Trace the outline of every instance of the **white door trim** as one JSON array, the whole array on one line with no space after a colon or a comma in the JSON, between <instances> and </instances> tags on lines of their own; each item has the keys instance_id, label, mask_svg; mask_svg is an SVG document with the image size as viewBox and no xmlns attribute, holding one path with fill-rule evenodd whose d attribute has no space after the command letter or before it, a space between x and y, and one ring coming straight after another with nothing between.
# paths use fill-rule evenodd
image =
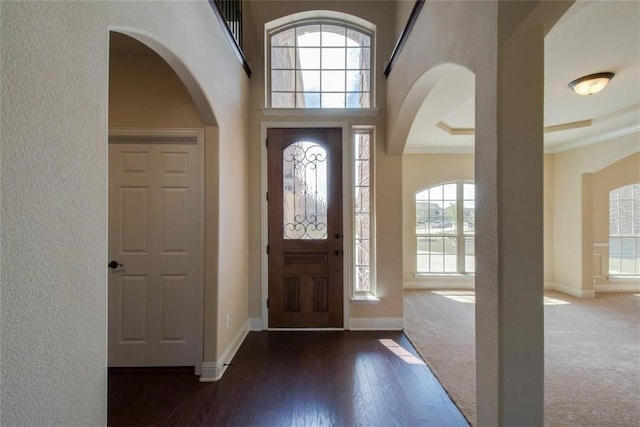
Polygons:
<instances>
[{"instance_id":1,"label":"white door trim","mask_svg":"<svg viewBox=\"0 0 640 427\"><path fill-rule=\"evenodd\" d=\"M268 170L266 141L268 128L342 128L342 134L343 217L343 240L348 243L343 245L343 325L343 329L348 329L350 320L349 313L350 299L352 284L352 237L351 169L350 130L348 122L342 121L261 121L260 126L261 194L261 308L262 330L268 330L268 310L266 303L268 292L268 257L266 251L268 240L268 208L266 196L268 186L267 177Z\"/></svg>"},{"instance_id":2,"label":"white door trim","mask_svg":"<svg viewBox=\"0 0 640 427\"><path fill-rule=\"evenodd\" d=\"M199 183L199 199L200 205L197 228L198 232L198 255L197 287L197 300L195 317L196 335L194 360L196 360L195 375L201 375L202 371L203 357L204 323L204 250L205 246L204 231L205 184L204 180L205 164L204 160L205 140L204 128L181 128L177 129L149 128L110 128L108 132L108 140L127 141L141 143L150 138L155 139L160 144L166 141L174 144L181 141L191 143L195 140L199 159L198 164L197 178Z\"/></svg>"}]
</instances>

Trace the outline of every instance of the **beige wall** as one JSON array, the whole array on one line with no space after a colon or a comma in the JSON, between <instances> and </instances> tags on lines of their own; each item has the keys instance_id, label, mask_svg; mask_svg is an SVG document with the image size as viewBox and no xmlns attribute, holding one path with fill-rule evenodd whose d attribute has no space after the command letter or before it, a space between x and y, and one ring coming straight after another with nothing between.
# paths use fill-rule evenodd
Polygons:
<instances>
[{"instance_id":1,"label":"beige wall","mask_svg":"<svg viewBox=\"0 0 640 427\"><path fill-rule=\"evenodd\" d=\"M554 154L553 169L553 242L554 268L553 281L576 295L593 296L592 249L592 240L593 228L590 222L584 223L583 212L588 220L592 215L592 191L583 191L583 176L597 171L639 151L640 143L640 135L637 133ZM586 178L588 186L590 178Z\"/></svg>"},{"instance_id":2,"label":"beige wall","mask_svg":"<svg viewBox=\"0 0 640 427\"><path fill-rule=\"evenodd\" d=\"M396 0L396 11L395 32L395 36L396 40L400 37L402 33L406 26L408 20L410 16L412 10L416 2L415 0Z\"/></svg>"},{"instance_id":3,"label":"beige wall","mask_svg":"<svg viewBox=\"0 0 640 427\"><path fill-rule=\"evenodd\" d=\"M350 314L354 318L389 317L402 318L402 284L399 279L402 273L401 242L401 187L401 156L387 156L384 150L386 130L385 112L386 98L386 86L383 72L385 63L391 52L394 42L394 26L395 6L393 1L377 1L374 7L362 7L362 1L325 1L281 2L261 1L247 3L246 13L251 24L245 32L248 41L245 53L252 66L249 137L251 145L249 162L251 173L249 178L250 198L250 286L249 305L250 317L259 318L266 297L261 293L261 275L263 248L261 242L262 231L260 210L262 201L260 176L261 164L260 151L263 143L260 139L261 122L311 123L332 122L345 122L350 130L355 125L376 126L376 196L377 208L376 215L377 225L377 287L381 302L375 305L350 305ZM342 112L332 115L326 111L319 114L298 111L294 114L289 114L285 111L267 115L262 109L265 103L264 25L272 20L295 13L315 9L343 12L357 16L376 25L376 57L375 76L376 104L380 110L369 116L343 114Z\"/></svg>"},{"instance_id":4,"label":"beige wall","mask_svg":"<svg viewBox=\"0 0 640 427\"><path fill-rule=\"evenodd\" d=\"M219 256L220 292L211 298L220 306L236 315L229 331L219 331L218 345L211 349L215 360L247 320L247 239L246 161L248 80L208 2L0 2L2 143L0 269L2 300L0 425L106 425L107 392L107 299L107 174L109 30L120 30L143 41L167 61L185 84L205 125L219 126L220 156L220 203L227 211L214 226L220 229L226 252ZM215 329L222 323L215 317L209 325Z\"/></svg>"}]
</instances>

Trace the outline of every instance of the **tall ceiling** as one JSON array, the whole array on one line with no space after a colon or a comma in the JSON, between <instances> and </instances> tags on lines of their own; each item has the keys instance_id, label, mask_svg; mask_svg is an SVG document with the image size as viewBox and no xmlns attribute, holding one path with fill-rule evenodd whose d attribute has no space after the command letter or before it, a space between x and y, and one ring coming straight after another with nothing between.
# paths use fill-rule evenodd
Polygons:
<instances>
[{"instance_id":1,"label":"tall ceiling","mask_svg":"<svg viewBox=\"0 0 640 427\"><path fill-rule=\"evenodd\" d=\"M545 38L545 69L544 142L546 151L556 152L640 131L640 1L609 1L591 2L581 1L574 4ZM475 78L471 71L460 68L445 75L428 95L418 112L408 136L405 152L471 152L474 146ZM568 88L569 82L582 76L605 71L615 72L615 76L602 92L589 96L578 95Z\"/></svg>"}]
</instances>

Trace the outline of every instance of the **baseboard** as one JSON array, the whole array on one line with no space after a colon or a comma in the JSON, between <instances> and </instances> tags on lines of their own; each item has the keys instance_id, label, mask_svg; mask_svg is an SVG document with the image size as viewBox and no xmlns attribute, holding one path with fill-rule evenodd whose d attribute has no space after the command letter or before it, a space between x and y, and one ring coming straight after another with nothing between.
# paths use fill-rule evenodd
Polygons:
<instances>
[{"instance_id":1,"label":"baseboard","mask_svg":"<svg viewBox=\"0 0 640 427\"><path fill-rule=\"evenodd\" d=\"M553 290L572 296L580 298L595 298L595 291L591 290L587 290L577 289L560 283L554 282L544 282L544 288L549 290Z\"/></svg>"},{"instance_id":2,"label":"baseboard","mask_svg":"<svg viewBox=\"0 0 640 427\"><path fill-rule=\"evenodd\" d=\"M475 290L475 281L427 281L405 281L403 285L404 289L411 290Z\"/></svg>"},{"instance_id":3,"label":"baseboard","mask_svg":"<svg viewBox=\"0 0 640 427\"><path fill-rule=\"evenodd\" d=\"M626 284L614 284L608 283L610 284L598 284L594 285L595 292L600 292L604 293L609 292L640 292L640 283L636 283L634 284L630 283Z\"/></svg>"},{"instance_id":4,"label":"baseboard","mask_svg":"<svg viewBox=\"0 0 640 427\"><path fill-rule=\"evenodd\" d=\"M353 331L376 330L389 330L398 331L404 329L404 318L351 318L349 322L349 329Z\"/></svg>"},{"instance_id":5,"label":"baseboard","mask_svg":"<svg viewBox=\"0 0 640 427\"><path fill-rule=\"evenodd\" d=\"M264 329L263 326L262 318L249 318L249 331L261 331Z\"/></svg>"},{"instance_id":6,"label":"baseboard","mask_svg":"<svg viewBox=\"0 0 640 427\"><path fill-rule=\"evenodd\" d=\"M221 379L228 365L231 361L240 347L249 332L249 327L250 321L248 320L240 329L230 344L217 361L213 362L203 362L202 367L202 374L200 377L200 382L213 382Z\"/></svg>"}]
</instances>

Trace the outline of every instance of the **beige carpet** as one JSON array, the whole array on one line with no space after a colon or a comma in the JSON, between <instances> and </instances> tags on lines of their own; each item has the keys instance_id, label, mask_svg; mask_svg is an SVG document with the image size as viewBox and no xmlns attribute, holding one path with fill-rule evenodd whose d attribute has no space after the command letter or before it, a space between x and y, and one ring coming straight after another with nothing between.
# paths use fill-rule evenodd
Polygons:
<instances>
[{"instance_id":1,"label":"beige carpet","mask_svg":"<svg viewBox=\"0 0 640 427\"><path fill-rule=\"evenodd\" d=\"M551 427L604 426L640 426L640 296L636 294L600 294L594 299L579 299L555 292L545 292L545 425ZM405 295L405 332L450 395L471 423L475 425L475 372L474 297L471 291L420 291L406 290Z\"/></svg>"}]
</instances>

